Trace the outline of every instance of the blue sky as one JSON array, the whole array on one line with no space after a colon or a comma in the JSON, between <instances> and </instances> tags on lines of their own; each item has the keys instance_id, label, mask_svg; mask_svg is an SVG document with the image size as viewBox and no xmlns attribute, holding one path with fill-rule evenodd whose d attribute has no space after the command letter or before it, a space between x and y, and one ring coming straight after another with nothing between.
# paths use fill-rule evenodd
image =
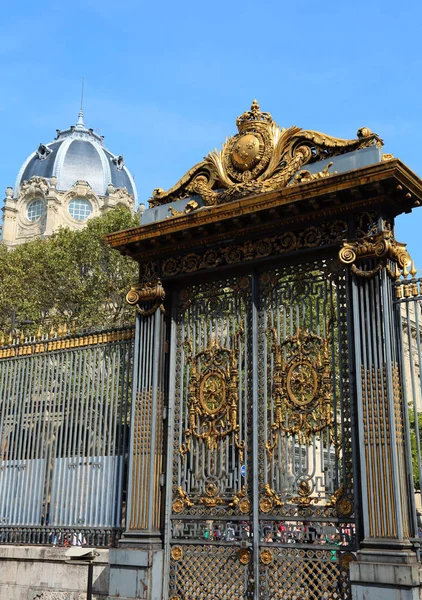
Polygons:
<instances>
[{"instance_id":1,"label":"blue sky","mask_svg":"<svg viewBox=\"0 0 422 600\"><path fill-rule=\"evenodd\" d=\"M168 188L207 153L236 131L235 120L257 97L262 109L270 112L281 127L294 125L352 139L360 126L368 126L385 140L385 148L422 176L422 159L419 151L422 129L422 4L419 0L401 1L313 2L309 0L224 2L217 0L211 3L132 0L71 0L33 2L18 0L2 8L2 40L0 48L1 95L0 116L3 136L2 157L0 164L0 193L13 184L21 163L41 143L53 140L56 128L63 129L76 122L79 103L81 76L85 77L84 123L104 135L107 147L116 154L122 153L136 181L140 200L146 201L155 187ZM422 269L422 249L418 243L422 226L422 208L397 220L397 239L407 242L410 251Z\"/></svg>"}]
</instances>

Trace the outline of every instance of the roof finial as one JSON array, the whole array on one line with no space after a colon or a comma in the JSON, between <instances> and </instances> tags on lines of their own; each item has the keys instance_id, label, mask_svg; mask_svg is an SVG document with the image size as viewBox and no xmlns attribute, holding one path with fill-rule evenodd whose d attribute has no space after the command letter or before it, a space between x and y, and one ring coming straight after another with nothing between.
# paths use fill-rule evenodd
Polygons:
<instances>
[{"instance_id":1,"label":"roof finial","mask_svg":"<svg viewBox=\"0 0 422 600\"><path fill-rule=\"evenodd\" d=\"M83 104L84 84L84 78L82 78L81 91L81 95L80 110L78 116L78 120L77 125L83 126L84 128L83 111Z\"/></svg>"}]
</instances>

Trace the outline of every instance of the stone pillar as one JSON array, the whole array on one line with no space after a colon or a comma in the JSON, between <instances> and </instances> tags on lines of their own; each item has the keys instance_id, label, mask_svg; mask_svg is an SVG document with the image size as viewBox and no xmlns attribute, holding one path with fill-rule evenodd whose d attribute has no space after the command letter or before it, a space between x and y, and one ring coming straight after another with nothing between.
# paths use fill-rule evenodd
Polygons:
<instances>
[{"instance_id":1,"label":"stone pillar","mask_svg":"<svg viewBox=\"0 0 422 600\"><path fill-rule=\"evenodd\" d=\"M55 188L50 188L48 196L46 198L46 208L45 225L43 235L50 236L57 228L59 224L58 206L59 204Z\"/></svg>"},{"instance_id":2,"label":"stone pillar","mask_svg":"<svg viewBox=\"0 0 422 600\"><path fill-rule=\"evenodd\" d=\"M399 366L399 343L394 318L392 281L401 268L411 262L404 246L397 243L390 232L382 231L374 236L354 245L348 245L340 251L340 260L351 264L352 301L359 447L361 498L364 536L355 561L349 565L353 599L407 600L419 598L419 566L411 538L416 535L410 500L413 490L408 448L406 444L403 410L403 402Z\"/></svg>"},{"instance_id":3,"label":"stone pillar","mask_svg":"<svg viewBox=\"0 0 422 600\"><path fill-rule=\"evenodd\" d=\"M13 245L16 237L17 215L18 211L16 206L17 202L13 197L13 188L9 187L6 190L6 196L2 210L3 214L2 235L2 242L6 245Z\"/></svg>"},{"instance_id":4,"label":"stone pillar","mask_svg":"<svg viewBox=\"0 0 422 600\"><path fill-rule=\"evenodd\" d=\"M117 549L110 553L110 598L142 598L150 600L162 600L162 569L163 559L162 516L163 452L164 384L165 326L163 301L165 294L160 281L157 279L133 286L127 296L127 301L136 307L137 312L134 363L134 375L133 386L126 523L126 530Z\"/></svg>"}]
</instances>

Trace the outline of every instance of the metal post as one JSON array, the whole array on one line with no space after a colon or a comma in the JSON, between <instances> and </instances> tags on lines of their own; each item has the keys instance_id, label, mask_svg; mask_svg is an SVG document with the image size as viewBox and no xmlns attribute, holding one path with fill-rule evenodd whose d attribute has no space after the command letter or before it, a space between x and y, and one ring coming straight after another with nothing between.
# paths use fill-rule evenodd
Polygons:
<instances>
[{"instance_id":1,"label":"metal post","mask_svg":"<svg viewBox=\"0 0 422 600\"><path fill-rule=\"evenodd\" d=\"M91 560L88 564L88 574L87 595L87 600L92 600L92 596L93 578L93 563Z\"/></svg>"}]
</instances>

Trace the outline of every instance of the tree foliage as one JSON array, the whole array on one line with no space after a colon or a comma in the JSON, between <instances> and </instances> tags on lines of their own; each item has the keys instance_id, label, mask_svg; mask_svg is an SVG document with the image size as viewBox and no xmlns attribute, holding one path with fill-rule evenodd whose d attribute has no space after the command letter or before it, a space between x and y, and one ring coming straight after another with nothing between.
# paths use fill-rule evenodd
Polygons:
<instances>
[{"instance_id":1,"label":"tree foliage","mask_svg":"<svg viewBox=\"0 0 422 600\"><path fill-rule=\"evenodd\" d=\"M130 286L137 278L137 266L135 262L107 246L103 237L108 233L136 226L138 219L122 207L111 210L103 216L91 219L85 228L77 231L62 227L50 237L27 242L10 251L0 243L0 329L10 331L14 313L17 327L26 318L35 322L33 329L40 325L45 328L56 327L62 324L79 329L86 327L111 326L133 322L133 309L125 303L125 296Z\"/></svg>"},{"instance_id":2,"label":"tree foliage","mask_svg":"<svg viewBox=\"0 0 422 600\"><path fill-rule=\"evenodd\" d=\"M417 413L417 424L415 421L415 414L413 408L409 407L408 411L409 415L410 433L412 460L413 475L415 488L420 491L420 483L418 463L418 449L416 431L417 426L419 433L419 442L422 443L422 413L420 412ZM422 448L420 448L420 452L422 456Z\"/></svg>"}]
</instances>

